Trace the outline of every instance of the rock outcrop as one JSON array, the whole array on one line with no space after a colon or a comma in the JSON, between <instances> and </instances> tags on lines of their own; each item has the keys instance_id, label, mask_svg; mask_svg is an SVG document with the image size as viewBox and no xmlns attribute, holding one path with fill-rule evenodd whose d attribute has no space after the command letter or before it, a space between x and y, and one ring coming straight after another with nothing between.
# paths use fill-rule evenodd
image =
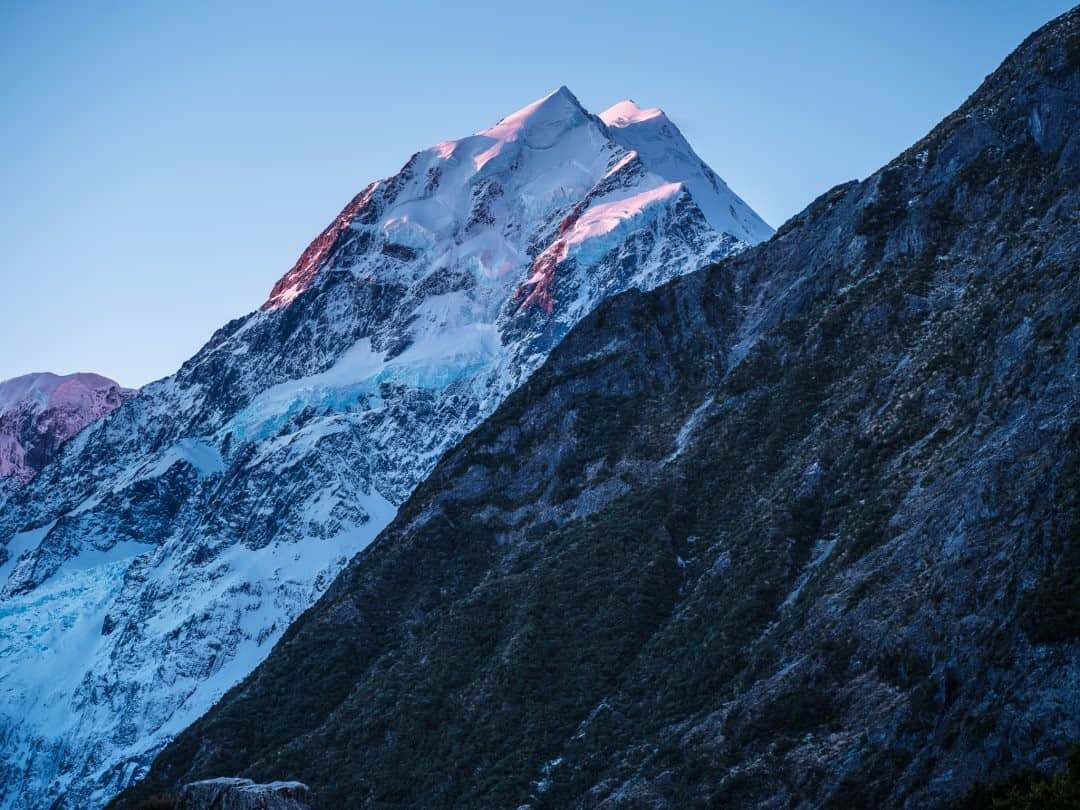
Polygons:
<instances>
[{"instance_id":1,"label":"rock outcrop","mask_svg":"<svg viewBox=\"0 0 1080 810\"><path fill-rule=\"evenodd\" d=\"M175 810L310 810L308 787L300 782L275 782L259 784L247 779L226 777L204 780L188 784L180 792Z\"/></svg>"}]
</instances>

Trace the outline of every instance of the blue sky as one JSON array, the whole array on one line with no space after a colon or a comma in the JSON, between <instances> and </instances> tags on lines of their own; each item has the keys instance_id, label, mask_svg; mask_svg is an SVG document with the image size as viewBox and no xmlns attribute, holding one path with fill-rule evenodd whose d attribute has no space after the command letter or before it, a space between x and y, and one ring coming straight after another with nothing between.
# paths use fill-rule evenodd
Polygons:
<instances>
[{"instance_id":1,"label":"blue sky","mask_svg":"<svg viewBox=\"0 0 1080 810\"><path fill-rule=\"evenodd\" d=\"M880 3L681 2L389 3L116 3L0 2L0 280L5 320L0 355L0 379L31 371L96 371L136 386L172 372L225 321L256 308L311 238L370 180L392 174L418 149L480 129L564 83L595 113L623 97L664 108L707 162L774 227L838 181L864 177L915 140L964 99L1029 32L1071 6L1050 0Z\"/></svg>"}]
</instances>

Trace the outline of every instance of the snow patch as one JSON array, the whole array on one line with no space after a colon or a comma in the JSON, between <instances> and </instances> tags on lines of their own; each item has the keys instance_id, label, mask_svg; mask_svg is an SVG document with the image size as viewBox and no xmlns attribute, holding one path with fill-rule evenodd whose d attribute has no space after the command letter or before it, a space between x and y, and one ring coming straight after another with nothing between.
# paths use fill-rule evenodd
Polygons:
<instances>
[{"instance_id":1,"label":"snow patch","mask_svg":"<svg viewBox=\"0 0 1080 810\"><path fill-rule=\"evenodd\" d=\"M192 438L184 438L166 450L160 457L141 472L139 478L156 478L166 473L175 463L183 461L191 465L196 471L198 476L202 478L223 472L225 467L221 456L217 448L205 441Z\"/></svg>"},{"instance_id":2,"label":"snow patch","mask_svg":"<svg viewBox=\"0 0 1080 810\"><path fill-rule=\"evenodd\" d=\"M780 607L787 607L793 604L819 565L830 556L836 545L836 538L826 540L822 539L817 541L812 550L812 557L800 575L793 589L787 596Z\"/></svg>"},{"instance_id":3,"label":"snow patch","mask_svg":"<svg viewBox=\"0 0 1080 810\"><path fill-rule=\"evenodd\" d=\"M694 410L680 429L676 437L674 451L666 458L664 463L668 463L682 454L688 445L690 438L703 420L704 416L714 401L714 397L710 395Z\"/></svg>"},{"instance_id":4,"label":"snow patch","mask_svg":"<svg viewBox=\"0 0 1080 810\"><path fill-rule=\"evenodd\" d=\"M23 554L37 548L48 533L56 524L56 520L36 529L15 534L6 545L8 556L0 567L0 589Z\"/></svg>"},{"instance_id":5,"label":"snow patch","mask_svg":"<svg viewBox=\"0 0 1080 810\"><path fill-rule=\"evenodd\" d=\"M628 220L641 215L648 206L653 205L672 197L681 191L683 184L676 182L660 185L637 194L592 206L582 215L566 238L567 244L573 246L581 243L588 239L598 238L610 233Z\"/></svg>"}]
</instances>

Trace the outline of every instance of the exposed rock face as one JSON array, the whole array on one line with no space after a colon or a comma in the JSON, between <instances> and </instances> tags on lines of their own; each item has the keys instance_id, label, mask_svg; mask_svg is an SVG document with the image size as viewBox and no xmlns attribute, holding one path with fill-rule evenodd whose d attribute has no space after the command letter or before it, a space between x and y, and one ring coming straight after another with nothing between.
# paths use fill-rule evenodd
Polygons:
<instances>
[{"instance_id":1,"label":"exposed rock face","mask_svg":"<svg viewBox=\"0 0 1080 810\"><path fill-rule=\"evenodd\" d=\"M640 156L621 140L645 135L627 125L609 127L562 88L480 133L417 153L396 176L369 185L315 241L277 285L262 310L223 326L175 375L145 387L140 396L65 444L59 456L0 509L0 546L7 552L0 579L0 808L98 807L147 768L154 753L257 665L294 617L311 605L350 558L373 538L435 462L538 366L571 326L607 296L630 287L649 288L743 248L771 231L704 165L670 122L653 119L648 151Z\"/></svg>"},{"instance_id":2,"label":"exposed rock face","mask_svg":"<svg viewBox=\"0 0 1080 810\"><path fill-rule=\"evenodd\" d=\"M137 393L99 375L84 373L65 375L39 373L26 375L0 382L0 479L9 478L17 485L26 484L57 453L61 445L90 423L107 415Z\"/></svg>"},{"instance_id":3,"label":"exposed rock face","mask_svg":"<svg viewBox=\"0 0 1080 810\"><path fill-rule=\"evenodd\" d=\"M256 784L252 780L239 778L217 778L192 783L185 786L180 792L176 810L310 810L309 791L306 785L298 782L275 782L264 784Z\"/></svg>"},{"instance_id":4,"label":"exposed rock face","mask_svg":"<svg viewBox=\"0 0 1080 810\"><path fill-rule=\"evenodd\" d=\"M711 269L608 301L578 326L533 377L440 462L383 533L288 630L267 660L157 757L147 779L117 799L116 808L203 775L241 772L263 780L292 773L312 786L315 807L929 807L958 798L975 783L1024 767L1054 769L1080 735L1080 72L1080 11L1072 11L1028 39L955 114L881 171L827 192L765 243Z\"/></svg>"}]
</instances>

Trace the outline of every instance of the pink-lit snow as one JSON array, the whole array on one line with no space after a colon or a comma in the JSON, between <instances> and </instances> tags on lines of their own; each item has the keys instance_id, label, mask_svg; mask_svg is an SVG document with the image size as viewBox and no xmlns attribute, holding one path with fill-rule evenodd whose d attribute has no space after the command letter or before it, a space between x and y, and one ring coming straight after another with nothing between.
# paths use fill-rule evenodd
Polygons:
<instances>
[{"instance_id":1,"label":"pink-lit snow","mask_svg":"<svg viewBox=\"0 0 1080 810\"><path fill-rule=\"evenodd\" d=\"M634 123L638 123L665 116L660 108L641 109L633 100L627 99L617 103L601 113L599 117L610 127L624 127Z\"/></svg>"}]
</instances>

